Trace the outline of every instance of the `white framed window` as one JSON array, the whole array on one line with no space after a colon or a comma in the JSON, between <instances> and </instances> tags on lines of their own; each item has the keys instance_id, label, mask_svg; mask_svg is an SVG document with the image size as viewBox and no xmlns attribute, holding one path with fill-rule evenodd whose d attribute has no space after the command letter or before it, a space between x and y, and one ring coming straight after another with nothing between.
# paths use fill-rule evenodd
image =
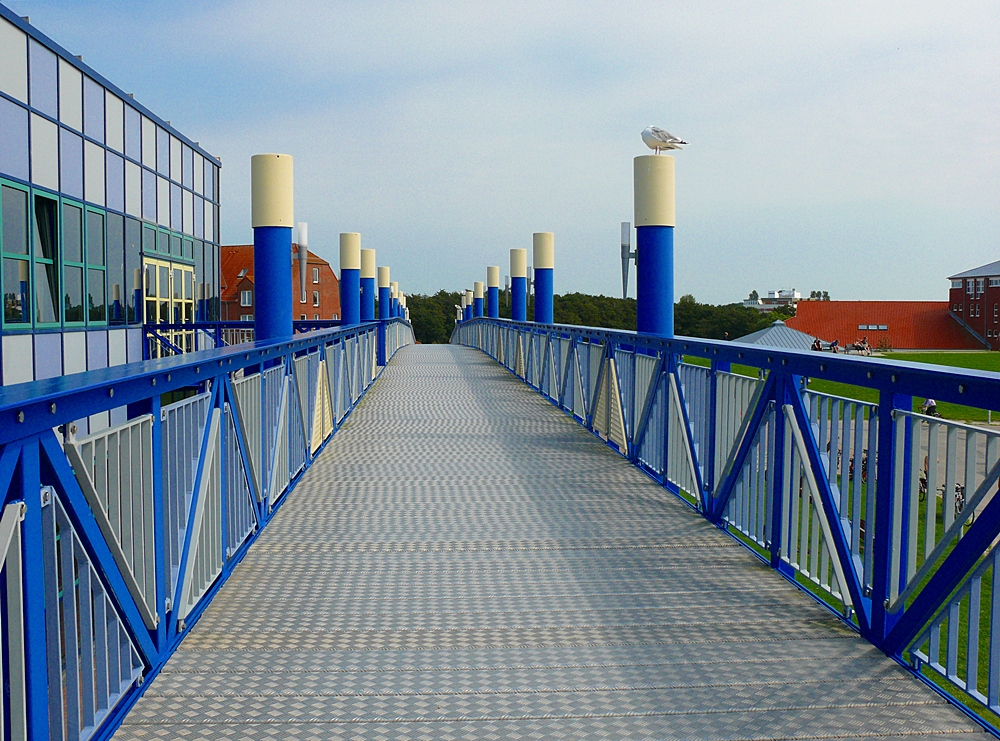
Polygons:
<instances>
[{"instance_id":1,"label":"white framed window","mask_svg":"<svg viewBox=\"0 0 1000 741\"><path fill-rule=\"evenodd\" d=\"M314 320L318 320L320 319L320 315L317 313L318 314L314 314Z\"/></svg>"},{"instance_id":2,"label":"white framed window","mask_svg":"<svg viewBox=\"0 0 1000 741\"><path fill-rule=\"evenodd\" d=\"M967 287L967 294L972 295L974 294L975 286L975 281L972 279L968 279L966 289Z\"/></svg>"},{"instance_id":3,"label":"white framed window","mask_svg":"<svg viewBox=\"0 0 1000 741\"><path fill-rule=\"evenodd\" d=\"M332 316L333 321L334 320L338 320L339 319L339 315L336 313L335 312Z\"/></svg>"},{"instance_id":4,"label":"white framed window","mask_svg":"<svg viewBox=\"0 0 1000 741\"><path fill-rule=\"evenodd\" d=\"M975 316L978 317L980 316L980 305L976 303L975 310Z\"/></svg>"},{"instance_id":5,"label":"white framed window","mask_svg":"<svg viewBox=\"0 0 1000 741\"><path fill-rule=\"evenodd\" d=\"M951 283L951 288L954 289L958 289L962 288L962 280L952 280Z\"/></svg>"},{"instance_id":6,"label":"white framed window","mask_svg":"<svg viewBox=\"0 0 1000 741\"><path fill-rule=\"evenodd\" d=\"M240 321L253 321L253 315L251 314L241 314L240 317Z\"/></svg>"},{"instance_id":7,"label":"white framed window","mask_svg":"<svg viewBox=\"0 0 1000 741\"><path fill-rule=\"evenodd\" d=\"M984 278L979 278L976 282L976 287L977 295L982 294L984 290Z\"/></svg>"},{"instance_id":8,"label":"white framed window","mask_svg":"<svg viewBox=\"0 0 1000 741\"><path fill-rule=\"evenodd\" d=\"M301 314L300 316L300 320L305 321L307 317L306 314Z\"/></svg>"},{"instance_id":9,"label":"white framed window","mask_svg":"<svg viewBox=\"0 0 1000 741\"><path fill-rule=\"evenodd\" d=\"M989 280L989 287L1000 287L1000 277L990 277Z\"/></svg>"},{"instance_id":10,"label":"white framed window","mask_svg":"<svg viewBox=\"0 0 1000 741\"><path fill-rule=\"evenodd\" d=\"M881 324L882 325L878 325L877 328L879 330L887 331L888 329L887 325Z\"/></svg>"},{"instance_id":11,"label":"white framed window","mask_svg":"<svg viewBox=\"0 0 1000 741\"><path fill-rule=\"evenodd\" d=\"M993 319L994 323L998 323L998 303L994 303L993 310Z\"/></svg>"},{"instance_id":12,"label":"white framed window","mask_svg":"<svg viewBox=\"0 0 1000 741\"><path fill-rule=\"evenodd\" d=\"M240 306L247 307L252 306L252 290L241 290L240 295Z\"/></svg>"},{"instance_id":13,"label":"white framed window","mask_svg":"<svg viewBox=\"0 0 1000 741\"><path fill-rule=\"evenodd\" d=\"M320 295L319 291L313 291L313 306L316 307L320 306Z\"/></svg>"},{"instance_id":14,"label":"white framed window","mask_svg":"<svg viewBox=\"0 0 1000 741\"><path fill-rule=\"evenodd\" d=\"M312 270L312 282L317 285L320 281L320 271L318 267L314 267Z\"/></svg>"}]
</instances>

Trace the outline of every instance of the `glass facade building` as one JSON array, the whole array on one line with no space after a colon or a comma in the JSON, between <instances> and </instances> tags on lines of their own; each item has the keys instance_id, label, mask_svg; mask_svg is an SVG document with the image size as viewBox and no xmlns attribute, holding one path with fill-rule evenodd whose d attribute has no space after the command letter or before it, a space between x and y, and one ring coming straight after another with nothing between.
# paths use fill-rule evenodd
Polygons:
<instances>
[{"instance_id":1,"label":"glass facade building","mask_svg":"<svg viewBox=\"0 0 1000 741\"><path fill-rule=\"evenodd\" d=\"M219 193L220 161L0 4L0 283L4 292L0 324L3 385L78 372L141 359L142 322L194 322L200 296L206 296L204 320L217 318L219 285ZM187 332L174 335L183 344Z\"/></svg>"}]
</instances>

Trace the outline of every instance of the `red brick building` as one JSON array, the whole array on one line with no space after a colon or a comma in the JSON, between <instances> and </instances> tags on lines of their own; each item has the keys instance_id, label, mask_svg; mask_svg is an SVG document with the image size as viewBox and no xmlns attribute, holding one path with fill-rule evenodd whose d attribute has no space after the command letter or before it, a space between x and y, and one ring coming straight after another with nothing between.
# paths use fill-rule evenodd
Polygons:
<instances>
[{"instance_id":1,"label":"red brick building","mask_svg":"<svg viewBox=\"0 0 1000 741\"><path fill-rule=\"evenodd\" d=\"M954 319L980 338L993 350L1000 349L1000 261L992 263L957 274L950 277L951 285L949 297L949 308Z\"/></svg>"},{"instance_id":2,"label":"red brick building","mask_svg":"<svg viewBox=\"0 0 1000 741\"><path fill-rule=\"evenodd\" d=\"M866 336L872 349L942 349L965 350L985 349L984 344L953 317L949 304L942 301L800 301L795 316L785 321L787 326L829 342L838 339L842 347Z\"/></svg>"},{"instance_id":3,"label":"red brick building","mask_svg":"<svg viewBox=\"0 0 1000 741\"><path fill-rule=\"evenodd\" d=\"M339 281L328 262L311 252L308 253L305 296L301 295L299 273L298 246L293 243L291 252L292 274L293 320L323 320L340 319L341 309L340 304ZM253 321L254 315L255 295L253 245L221 246L221 280L220 293L222 321Z\"/></svg>"}]
</instances>

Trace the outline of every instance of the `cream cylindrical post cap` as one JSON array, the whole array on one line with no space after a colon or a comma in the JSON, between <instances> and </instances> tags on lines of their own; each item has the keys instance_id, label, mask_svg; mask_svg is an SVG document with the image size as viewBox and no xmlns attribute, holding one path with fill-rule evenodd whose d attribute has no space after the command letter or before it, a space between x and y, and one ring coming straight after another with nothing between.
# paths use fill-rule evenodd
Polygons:
<instances>
[{"instance_id":1,"label":"cream cylindrical post cap","mask_svg":"<svg viewBox=\"0 0 1000 741\"><path fill-rule=\"evenodd\" d=\"M466 305L471 306L474 304L474 291L470 289L466 289Z\"/></svg>"},{"instance_id":2,"label":"cream cylindrical post cap","mask_svg":"<svg viewBox=\"0 0 1000 741\"><path fill-rule=\"evenodd\" d=\"M394 281L389 283L390 291L390 297L398 297L398 282Z\"/></svg>"},{"instance_id":3,"label":"cream cylindrical post cap","mask_svg":"<svg viewBox=\"0 0 1000 741\"><path fill-rule=\"evenodd\" d=\"M381 288L390 288L390 267L386 266L379 266L377 271L378 287Z\"/></svg>"},{"instance_id":4,"label":"cream cylindrical post cap","mask_svg":"<svg viewBox=\"0 0 1000 741\"><path fill-rule=\"evenodd\" d=\"M484 298L484 282L480 281L476 281L474 284L474 298L480 299Z\"/></svg>"},{"instance_id":5,"label":"cream cylindrical post cap","mask_svg":"<svg viewBox=\"0 0 1000 741\"><path fill-rule=\"evenodd\" d=\"M634 157L634 218L636 227L647 226L676 226L675 207L675 158L668 155L646 155Z\"/></svg>"},{"instance_id":6,"label":"cream cylindrical post cap","mask_svg":"<svg viewBox=\"0 0 1000 741\"><path fill-rule=\"evenodd\" d=\"M533 260L532 264L534 269L554 269L554 234L550 232L533 233Z\"/></svg>"},{"instance_id":7,"label":"cream cylindrical post cap","mask_svg":"<svg viewBox=\"0 0 1000 741\"><path fill-rule=\"evenodd\" d=\"M460 294L461 305L463 309L467 306L467 302L466 293L467 292L463 291Z\"/></svg>"},{"instance_id":8,"label":"cream cylindrical post cap","mask_svg":"<svg viewBox=\"0 0 1000 741\"><path fill-rule=\"evenodd\" d=\"M361 265L360 270L360 278L369 278L373 279L377 277L376 256L374 249L360 249L360 256Z\"/></svg>"},{"instance_id":9,"label":"cream cylindrical post cap","mask_svg":"<svg viewBox=\"0 0 1000 741\"><path fill-rule=\"evenodd\" d=\"M512 278L527 278L527 249L514 248L510 250L510 274Z\"/></svg>"},{"instance_id":10,"label":"cream cylindrical post cap","mask_svg":"<svg viewBox=\"0 0 1000 741\"><path fill-rule=\"evenodd\" d=\"M361 266L361 237L360 233L340 233L340 269L355 269L360 270Z\"/></svg>"},{"instance_id":11,"label":"cream cylindrical post cap","mask_svg":"<svg viewBox=\"0 0 1000 741\"><path fill-rule=\"evenodd\" d=\"M499 288L500 272L499 266L487 266L487 279L486 283L488 288L493 287Z\"/></svg>"},{"instance_id":12,"label":"cream cylindrical post cap","mask_svg":"<svg viewBox=\"0 0 1000 741\"><path fill-rule=\"evenodd\" d=\"M285 154L260 154L251 156L251 175L252 227L270 227L275 226L291 228L294 224L293 157Z\"/></svg>"}]
</instances>

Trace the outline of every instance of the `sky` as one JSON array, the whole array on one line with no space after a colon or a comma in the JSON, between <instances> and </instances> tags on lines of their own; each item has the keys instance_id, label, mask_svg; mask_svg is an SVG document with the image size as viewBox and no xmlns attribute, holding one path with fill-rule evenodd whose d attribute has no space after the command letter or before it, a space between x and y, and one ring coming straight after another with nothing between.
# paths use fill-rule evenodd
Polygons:
<instances>
[{"instance_id":1,"label":"sky","mask_svg":"<svg viewBox=\"0 0 1000 741\"><path fill-rule=\"evenodd\" d=\"M648 124L662 127L692 143L676 155L675 293L711 303L728 303L779 288L828 291L833 299L947 300L947 276L1000 258L1000 2L984 2L561 2L351 2L228 0L1 0L13 10L222 160L222 243L251 242L249 164L254 153L281 152L295 157L295 220L309 222L310 248L338 267L338 233L357 230L407 294L471 288L491 263L509 273L509 248L530 248L533 231L555 232L555 291L621 295L620 221L632 221L632 157L649 153L639 135Z\"/></svg>"}]
</instances>

